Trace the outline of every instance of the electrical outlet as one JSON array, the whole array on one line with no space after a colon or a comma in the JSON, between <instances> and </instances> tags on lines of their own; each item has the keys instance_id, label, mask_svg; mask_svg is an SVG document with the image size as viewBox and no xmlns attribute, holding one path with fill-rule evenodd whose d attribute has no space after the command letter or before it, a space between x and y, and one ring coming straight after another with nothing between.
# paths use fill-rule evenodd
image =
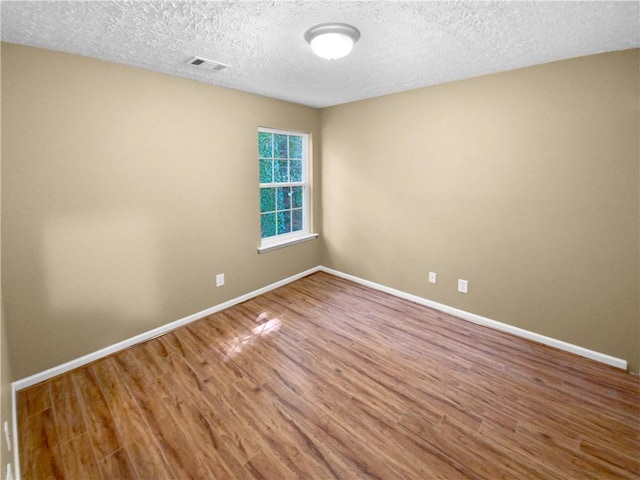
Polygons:
<instances>
[{"instance_id":1,"label":"electrical outlet","mask_svg":"<svg viewBox=\"0 0 640 480\"><path fill-rule=\"evenodd\" d=\"M11 442L12 444L11 437L11 430L10 432L8 421L4 421L4 431L8 450L11 451Z\"/></svg>"},{"instance_id":2,"label":"electrical outlet","mask_svg":"<svg viewBox=\"0 0 640 480\"><path fill-rule=\"evenodd\" d=\"M429 272L429 276L428 279L429 283L436 284L437 282L437 273L435 272Z\"/></svg>"},{"instance_id":3,"label":"electrical outlet","mask_svg":"<svg viewBox=\"0 0 640 480\"><path fill-rule=\"evenodd\" d=\"M224 285L225 284L225 280L224 273L222 273L216 275L216 287L219 287Z\"/></svg>"},{"instance_id":4,"label":"electrical outlet","mask_svg":"<svg viewBox=\"0 0 640 480\"><path fill-rule=\"evenodd\" d=\"M463 293L468 293L468 281L466 280L458 279L458 292Z\"/></svg>"}]
</instances>

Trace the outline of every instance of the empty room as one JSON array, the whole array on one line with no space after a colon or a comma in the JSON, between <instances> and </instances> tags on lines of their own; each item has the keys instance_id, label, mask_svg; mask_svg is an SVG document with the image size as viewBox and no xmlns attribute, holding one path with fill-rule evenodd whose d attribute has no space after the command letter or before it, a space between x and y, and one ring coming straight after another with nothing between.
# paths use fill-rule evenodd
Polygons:
<instances>
[{"instance_id":1,"label":"empty room","mask_svg":"<svg viewBox=\"0 0 640 480\"><path fill-rule=\"evenodd\" d=\"M640 2L222 1L130 1L1 1L1 165L0 479L313 479L640 479Z\"/></svg>"}]
</instances>

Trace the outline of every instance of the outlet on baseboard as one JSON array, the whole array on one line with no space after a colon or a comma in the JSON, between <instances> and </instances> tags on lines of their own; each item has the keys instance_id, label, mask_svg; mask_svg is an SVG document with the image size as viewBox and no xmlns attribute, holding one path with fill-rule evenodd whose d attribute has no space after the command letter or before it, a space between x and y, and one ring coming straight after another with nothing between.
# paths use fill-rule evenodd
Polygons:
<instances>
[{"instance_id":1,"label":"outlet on baseboard","mask_svg":"<svg viewBox=\"0 0 640 480\"><path fill-rule=\"evenodd\" d=\"M224 285L225 283L225 278L224 273L222 273L216 275L216 287L219 287Z\"/></svg>"}]
</instances>

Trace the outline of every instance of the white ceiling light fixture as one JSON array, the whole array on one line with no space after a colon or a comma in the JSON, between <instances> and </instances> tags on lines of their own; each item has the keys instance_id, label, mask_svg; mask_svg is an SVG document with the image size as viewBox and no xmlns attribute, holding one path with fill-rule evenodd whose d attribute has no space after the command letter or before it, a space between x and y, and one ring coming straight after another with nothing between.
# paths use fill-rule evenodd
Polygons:
<instances>
[{"instance_id":1,"label":"white ceiling light fixture","mask_svg":"<svg viewBox=\"0 0 640 480\"><path fill-rule=\"evenodd\" d=\"M336 59L344 57L350 53L356 41L360 38L360 31L351 25L340 23L326 23L312 27L306 31L304 38L310 45L314 53L319 56L326 59Z\"/></svg>"}]
</instances>

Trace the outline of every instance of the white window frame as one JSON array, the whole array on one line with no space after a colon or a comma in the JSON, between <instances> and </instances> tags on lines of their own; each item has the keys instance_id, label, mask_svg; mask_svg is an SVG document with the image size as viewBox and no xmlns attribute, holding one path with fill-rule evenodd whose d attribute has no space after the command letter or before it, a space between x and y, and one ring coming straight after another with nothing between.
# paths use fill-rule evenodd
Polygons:
<instances>
[{"instance_id":1,"label":"white window frame","mask_svg":"<svg viewBox=\"0 0 640 480\"><path fill-rule=\"evenodd\" d=\"M309 169L310 165L309 150L309 133L296 131L275 129L264 127L259 127L257 133L267 133L276 134L293 135L302 137L302 181L298 182L281 182L259 183L259 191L263 188L294 187L300 186L303 187L303 204L302 208L303 224L302 229L298 231L282 234L277 234L270 237L261 238L257 253L264 253L281 248L317 238L318 234L310 232L310 192ZM259 159L259 147L258 149L258 161ZM260 225L260 215L258 218Z\"/></svg>"}]
</instances>

